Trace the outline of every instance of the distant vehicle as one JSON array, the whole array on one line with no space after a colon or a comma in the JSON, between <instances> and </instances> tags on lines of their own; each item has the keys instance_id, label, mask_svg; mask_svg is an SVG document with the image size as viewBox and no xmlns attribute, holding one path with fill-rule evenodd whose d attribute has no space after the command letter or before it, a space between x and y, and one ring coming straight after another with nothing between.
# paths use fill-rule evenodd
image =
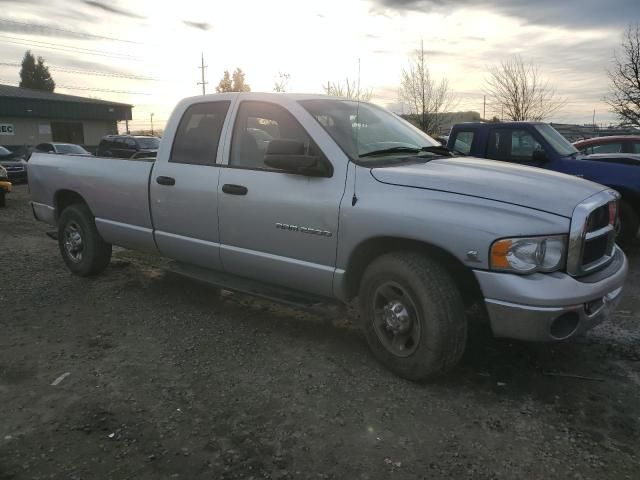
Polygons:
<instances>
[{"instance_id":1,"label":"distant vehicle","mask_svg":"<svg viewBox=\"0 0 640 480\"><path fill-rule=\"evenodd\" d=\"M454 367L464 351L467 333L466 306L479 302L497 336L531 340L563 341L591 328L614 313L629 268L625 255L614 243L619 193L601 185L549 171L454 155L408 122L373 104L317 95L227 93L187 98L175 107L156 159L136 160L35 155L29 164L31 203L35 217L57 227L60 253L71 272L84 277L102 272L110 262L112 245L157 253L174 260L170 267L176 272L225 288L307 305L325 301L351 302L357 295L361 306L360 324L375 357L406 379L425 379Z\"/></svg>"},{"instance_id":2,"label":"distant vehicle","mask_svg":"<svg viewBox=\"0 0 640 480\"><path fill-rule=\"evenodd\" d=\"M5 195L11 192L12 185L8 178L7 172L4 167L0 166L0 207L5 207Z\"/></svg>"},{"instance_id":3,"label":"distant vehicle","mask_svg":"<svg viewBox=\"0 0 640 480\"><path fill-rule=\"evenodd\" d=\"M549 124L538 122L474 123L455 124L452 128L448 144L448 148L469 156L510 162L515 164L538 167L587 179L615 189L623 196L620 205L620 223L618 227L618 241L622 244L629 244L636 238L640 222L640 156L632 154L617 154L583 155Z\"/></svg>"},{"instance_id":4,"label":"distant vehicle","mask_svg":"<svg viewBox=\"0 0 640 480\"><path fill-rule=\"evenodd\" d=\"M98 156L125 158L129 159L144 158L154 158L157 154L160 143L159 137L149 136L115 135L106 135L100 142L97 152Z\"/></svg>"},{"instance_id":5,"label":"distant vehicle","mask_svg":"<svg viewBox=\"0 0 640 480\"><path fill-rule=\"evenodd\" d=\"M8 180L14 183L23 183L27 181L27 174L26 163L24 159L4 147L0 146L0 166L3 167L8 175Z\"/></svg>"},{"instance_id":6,"label":"distant vehicle","mask_svg":"<svg viewBox=\"0 0 640 480\"><path fill-rule=\"evenodd\" d=\"M60 154L69 155L93 155L81 146L76 144L67 143L51 142L39 143L35 148L33 152L44 153Z\"/></svg>"},{"instance_id":7,"label":"distant vehicle","mask_svg":"<svg viewBox=\"0 0 640 480\"><path fill-rule=\"evenodd\" d=\"M631 135L627 136L611 136L597 137L574 142L574 147L584 154L596 154L623 153L640 154L640 135Z\"/></svg>"}]
</instances>

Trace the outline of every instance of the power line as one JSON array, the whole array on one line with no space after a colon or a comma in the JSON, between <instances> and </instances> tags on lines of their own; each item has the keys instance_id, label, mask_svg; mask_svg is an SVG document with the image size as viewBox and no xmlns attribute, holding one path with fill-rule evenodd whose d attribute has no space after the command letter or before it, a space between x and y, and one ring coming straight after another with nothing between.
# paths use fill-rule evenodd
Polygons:
<instances>
[{"instance_id":1,"label":"power line","mask_svg":"<svg viewBox=\"0 0 640 480\"><path fill-rule=\"evenodd\" d=\"M110 89L103 89L87 87L78 86L62 85L56 84L56 87L72 90L91 91L95 92L112 93L119 93L133 95L151 95L150 93L140 92L135 92L122 90ZM18 86L18 82L13 81L9 81L5 79L0 78L0 82L2 82L7 85L11 85Z\"/></svg>"},{"instance_id":2,"label":"power line","mask_svg":"<svg viewBox=\"0 0 640 480\"><path fill-rule=\"evenodd\" d=\"M28 40L4 35L0 35L0 38L4 38L3 42L26 46L41 48L52 50L56 50L73 53L87 54L115 58L122 58L134 60L139 60L142 58L130 55L104 51L88 49L66 45L57 44L48 42L32 40Z\"/></svg>"},{"instance_id":3,"label":"power line","mask_svg":"<svg viewBox=\"0 0 640 480\"><path fill-rule=\"evenodd\" d=\"M55 71L61 71L70 73L74 73L87 75L100 76L115 78L131 79L135 80L156 81L162 81L162 80L151 77L135 75L130 75L118 73L103 72L73 69L51 65L47 65L48 68ZM0 66L22 67L20 63L4 62L0 62Z\"/></svg>"},{"instance_id":4,"label":"power line","mask_svg":"<svg viewBox=\"0 0 640 480\"><path fill-rule=\"evenodd\" d=\"M5 23L24 26L29 27L36 29L67 33L81 37L99 39L115 41L127 43L143 45L143 43L134 41L92 34L84 32L81 32L53 27L47 25L28 23L5 19L0 19L0 22Z\"/></svg>"}]
</instances>

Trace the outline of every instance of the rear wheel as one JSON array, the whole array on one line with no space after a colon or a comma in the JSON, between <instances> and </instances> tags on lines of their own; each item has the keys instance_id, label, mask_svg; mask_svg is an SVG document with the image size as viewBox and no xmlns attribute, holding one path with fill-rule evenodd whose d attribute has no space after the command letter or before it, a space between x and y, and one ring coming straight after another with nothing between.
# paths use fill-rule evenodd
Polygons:
<instances>
[{"instance_id":1,"label":"rear wheel","mask_svg":"<svg viewBox=\"0 0 640 480\"><path fill-rule=\"evenodd\" d=\"M466 343L467 326L463 301L455 283L445 268L433 260L418 253L398 252L385 255L377 259L366 269L361 283L360 294L363 328L368 343L375 357L385 366L404 378L411 380L423 380L443 374L455 366L462 356Z\"/></svg>"},{"instance_id":2,"label":"rear wheel","mask_svg":"<svg viewBox=\"0 0 640 480\"><path fill-rule=\"evenodd\" d=\"M624 201L620 201L620 223L617 238L618 243L623 246L629 246L636 239L640 225L640 218L631 205Z\"/></svg>"},{"instance_id":3,"label":"rear wheel","mask_svg":"<svg viewBox=\"0 0 640 480\"><path fill-rule=\"evenodd\" d=\"M60 216L58 227L58 243L61 254L68 268L75 274L81 276L88 276L95 275L103 271L108 265L111 259L112 247L102 239L96 228L94 218L87 206L82 204L75 204L66 208Z\"/></svg>"}]
</instances>

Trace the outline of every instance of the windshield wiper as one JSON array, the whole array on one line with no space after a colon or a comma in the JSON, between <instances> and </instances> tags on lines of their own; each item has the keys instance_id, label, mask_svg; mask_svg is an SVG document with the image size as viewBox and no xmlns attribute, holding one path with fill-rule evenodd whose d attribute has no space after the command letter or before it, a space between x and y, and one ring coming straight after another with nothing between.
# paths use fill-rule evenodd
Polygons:
<instances>
[{"instance_id":1,"label":"windshield wiper","mask_svg":"<svg viewBox=\"0 0 640 480\"><path fill-rule=\"evenodd\" d=\"M454 152L448 148L444 146L440 146L436 145L437 146L426 146L421 148L421 151L432 153L445 156L454 156Z\"/></svg>"},{"instance_id":2,"label":"windshield wiper","mask_svg":"<svg viewBox=\"0 0 640 480\"><path fill-rule=\"evenodd\" d=\"M388 154L401 153L418 153L422 150L417 147L413 147L395 146L397 147L392 147L384 149L370 151L359 155L359 158L362 158L372 156Z\"/></svg>"}]
</instances>

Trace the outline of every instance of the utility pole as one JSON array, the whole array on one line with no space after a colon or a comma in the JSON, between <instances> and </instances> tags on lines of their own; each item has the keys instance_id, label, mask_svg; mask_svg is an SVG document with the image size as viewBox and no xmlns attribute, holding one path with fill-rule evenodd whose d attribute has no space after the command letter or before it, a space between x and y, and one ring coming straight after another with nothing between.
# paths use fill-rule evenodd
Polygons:
<instances>
[{"instance_id":1,"label":"utility pole","mask_svg":"<svg viewBox=\"0 0 640 480\"><path fill-rule=\"evenodd\" d=\"M486 120L486 95L483 95L483 120Z\"/></svg>"},{"instance_id":2,"label":"utility pole","mask_svg":"<svg viewBox=\"0 0 640 480\"><path fill-rule=\"evenodd\" d=\"M422 131L426 132L426 116L425 93L425 85L424 70L425 72L424 63L424 54L423 41L421 38L420 68L420 75L422 91L422 105L421 103L422 111Z\"/></svg>"},{"instance_id":3,"label":"utility pole","mask_svg":"<svg viewBox=\"0 0 640 480\"><path fill-rule=\"evenodd\" d=\"M202 85L202 95L206 94L205 86L209 83L205 81L205 70L208 66L204 65L204 60L203 53L201 53L201 66L197 68L201 69L201 82L196 83L199 85Z\"/></svg>"},{"instance_id":4,"label":"utility pole","mask_svg":"<svg viewBox=\"0 0 640 480\"><path fill-rule=\"evenodd\" d=\"M128 135L130 133L129 130L128 120L125 120L125 124L126 134Z\"/></svg>"},{"instance_id":5,"label":"utility pole","mask_svg":"<svg viewBox=\"0 0 640 480\"><path fill-rule=\"evenodd\" d=\"M501 121L504 122L504 105L501 105Z\"/></svg>"},{"instance_id":6,"label":"utility pole","mask_svg":"<svg viewBox=\"0 0 640 480\"><path fill-rule=\"evenodd\" d=\"M154 135L154 131L153 122L154 113L152 113L150 114L151 126L151 133L152 137Z\"/></svg>"}]
</instances>

